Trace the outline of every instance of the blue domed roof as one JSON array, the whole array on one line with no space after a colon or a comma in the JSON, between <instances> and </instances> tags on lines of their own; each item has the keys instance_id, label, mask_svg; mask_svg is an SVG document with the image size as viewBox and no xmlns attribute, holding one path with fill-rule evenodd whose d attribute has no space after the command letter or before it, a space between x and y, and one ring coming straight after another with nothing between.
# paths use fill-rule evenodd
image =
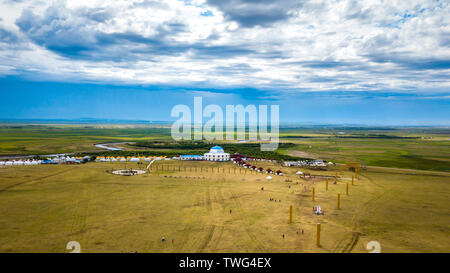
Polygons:
<instances>
[{"instance_id":1,"label":"blue domed roof","mask_svg":"<svg viewBox=\"0 0 450 273\"><path fill-rule=\"evenodd\" d=\"M210 153L219 154L225 153L224 152L224 151L222 147L218 146L215 146L210 149Z\"/></svg>"}]
</instances>

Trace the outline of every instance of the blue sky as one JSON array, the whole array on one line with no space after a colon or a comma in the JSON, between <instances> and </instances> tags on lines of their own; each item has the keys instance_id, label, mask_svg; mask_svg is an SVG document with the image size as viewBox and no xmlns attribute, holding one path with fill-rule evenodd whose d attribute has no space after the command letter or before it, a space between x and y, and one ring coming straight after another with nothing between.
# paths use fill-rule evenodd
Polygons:
<instances>
[{"instance_id":1,"label":"blue sky","mask_svg":"<svg viewBox=\"0 0 450 273\"><path fill-rule=\"evenodd\" d=\"M291 0L269 1L218 0L116 1L4 1L0 5L0 119L22 118L86 118L170 120L170 111L175 104L193 104L193 96L202 96L205 104L279 104L281 122L326 123L348 123L390 125L450 125L450 4L446 1L352 1L295 1Z\"/></svg>"}]
</instances>

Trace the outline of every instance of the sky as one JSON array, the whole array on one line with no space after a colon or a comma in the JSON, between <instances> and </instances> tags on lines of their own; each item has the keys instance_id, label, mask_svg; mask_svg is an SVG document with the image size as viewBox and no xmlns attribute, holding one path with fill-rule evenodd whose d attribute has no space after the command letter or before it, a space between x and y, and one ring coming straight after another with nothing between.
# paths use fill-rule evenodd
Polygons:
<instances>
[{"instance_id":1,"label":"sky","mask_svg":"<svg viewBox=\"0 0 450 273\"><path fill-rule=\"evenodd\" d=\"M389 1L374 0L360 1L347 0L309 1L230 0L102 1L24 1L0 0L0 119L66 119L89 118L155 120L171 120L170 111L177 104L193 105L194 96L202 96L204 104L280 105L280 122L395 125L450 125L450 2L433 0Z\"/></svg>"}]
</instances>

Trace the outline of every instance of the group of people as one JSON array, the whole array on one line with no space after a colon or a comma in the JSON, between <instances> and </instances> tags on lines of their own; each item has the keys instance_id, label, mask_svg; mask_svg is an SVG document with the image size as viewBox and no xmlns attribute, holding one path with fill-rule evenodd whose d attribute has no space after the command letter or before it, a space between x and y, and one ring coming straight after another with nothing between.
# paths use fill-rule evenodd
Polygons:
<instances>
[{"instance_id":1,"label":"group of people","mask_svg":"<svg viewBox=\"0 0 450 273\"><path fill-rule=\"evenodd\" d=\"M162 243L165 243L166 241L166 239L164 235L163 234L161 241L162 239ZM172 244L174 244L174 238L171 239Z\"/></svg>"},{"instance_id":2,"label":"group of people","mask_svg":"<svg viewBox=\"0 0 450 273\"><path fill-rule=\"evenodd\" d=\"M281 202L281 199L278 200L273 198L270 198L269 201L271 201L278 202L276 201Z\"/></svg>"},{"instance_id":3,"label":"group of people","mask_svg":"<svg viewBox=\"0 0 450 273\"><path fill-rule=\"evenodd\" d=\"M297 228L296 232L297 236L299 234L299 230ZM304 230L302 228L301 232L302 236L304 234ZM285 234L283 232L282 236L283 240L285 238Z\"/></svg>"}]
</instances>

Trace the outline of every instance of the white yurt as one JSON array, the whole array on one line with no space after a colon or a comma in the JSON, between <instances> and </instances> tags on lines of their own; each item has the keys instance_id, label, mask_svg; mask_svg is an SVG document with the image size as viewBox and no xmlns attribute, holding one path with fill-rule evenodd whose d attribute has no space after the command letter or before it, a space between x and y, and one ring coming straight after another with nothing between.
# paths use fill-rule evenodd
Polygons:
<instances>
[{"instance_id":1,"label":"white yurt","mask_svg":"<svg viewBox=\"0 0 450 273\"><path fill-rule=\"evenodd\" d=\"M296 174L299 175L303 175L303 172L299 171L297 171Z\"/></svg>"},{"instance_id":2,"label":"white yurt","mask_svg":"<svg viewBox=\"0 0 450 273\"><path fill-rule=\"evenodd\" d=\"M126 162L126 159L125 158L121 158L120 161L121 162Z\"/></svg>"},{"instance_id":3,"label":"white yurt","mask_svg":"<svg viewBox=\"0 0 450 273\"><path fill-rule=\"evenodd\" d=\"M5 162L5 165L9 165L7 166L13 165L13 162L12 161L9 161Z\"/></svg>"},{"instance_id":4,"label":"white yurt","mask_svg":"<svg viewBox=\"0 0 450 273\"><path fill-rule=\"evenodd\" d=\"M1 166L5 165L5 161L0 161L0 166Z\"/></svg>"},{"instance_id":5,"label":"white yurt","mask_svg":"<svg viewBox=\"0 0 450 273\"><path fill-rule=\"evenodd\" d=\"M272 180L272 177L271 176L267 176L266 179L268 180Z\"/></svg>"},{"instance_id":6,"label":"white yurt","mask_svg":"<svg viewBox=\"0 0 450 273\"><path fill-rule=\"evenodd\" d=\"M129 160L131 162L139 162L140 161L139 158L134 157Z\"/></svg>"}]
</instances>

